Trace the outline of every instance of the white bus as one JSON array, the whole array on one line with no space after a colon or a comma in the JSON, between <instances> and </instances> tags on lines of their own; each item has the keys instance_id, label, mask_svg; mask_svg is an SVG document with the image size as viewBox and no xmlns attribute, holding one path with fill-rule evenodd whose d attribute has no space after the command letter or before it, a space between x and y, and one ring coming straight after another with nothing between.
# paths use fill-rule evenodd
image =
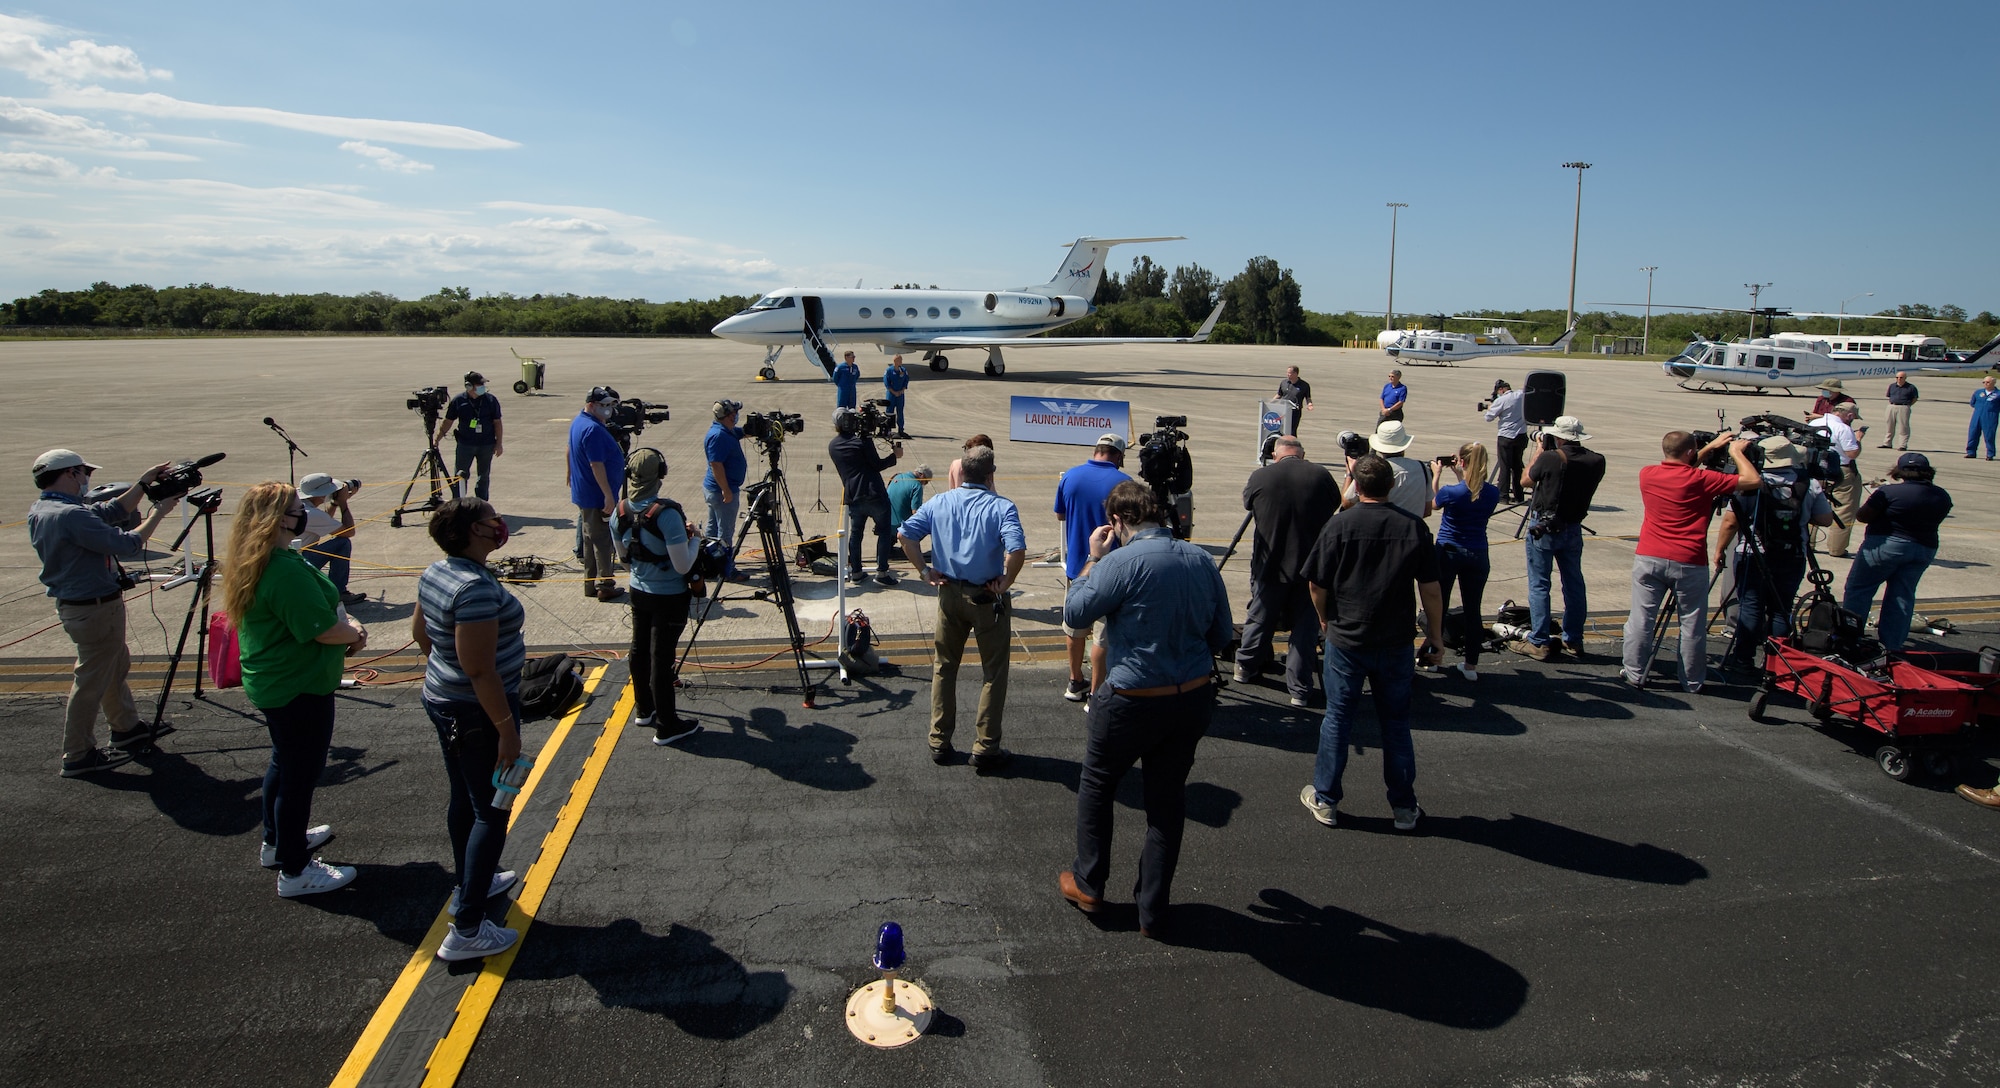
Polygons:
<instances>
[{"instance_id":1,"label":"white bus","mask_svg":"<svg viewBox=\"0 0 2000 1088\"><path fill-rule=\"evenodd\" d=\"M1900 334L1893 336L1863 336L1859 334L1843 334L1826 337L1830 347L1829 358L1843 360L1899 361L1917 363L1946 361L1949 357L1947 344L1943 339L1919 334Z\"/></svg>"}]
</instances>

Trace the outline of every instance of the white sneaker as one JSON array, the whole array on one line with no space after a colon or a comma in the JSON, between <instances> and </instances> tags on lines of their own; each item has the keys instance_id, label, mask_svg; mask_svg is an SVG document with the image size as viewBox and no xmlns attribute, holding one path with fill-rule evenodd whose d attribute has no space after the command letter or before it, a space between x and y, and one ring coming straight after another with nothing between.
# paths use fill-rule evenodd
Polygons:
<instances>
[{"instance_id":1,"label":"white sneaker","mask_svg":"<svg viewBox=\"0 0 2000 1088\"><path fill-rule=\"evenodd\" d=\"M649 714L633 718L632 723L633 727L650 728L654 727L657 721L657 714Z\"/></svg>"},{"instance_id":2,"label":"white sneaker","mask_svg":"<svg viewBox=\"0 0 2000 1088\"><path fill-rule=\"evenodd\" d=\"M495 873L489 885L488 894L488 901L500 897L518 881L518 874L512 870L500 870ZM455 887L446 910L448 914L456 915L460 906L460 891Z\"/></svg>"},{"instance_id":3,"label":"white sneaker","mask_svg":"<svg viewBox=\"0 0 2000 1088\"><path fill-rule=\"evenodd\" d=\"M482 921L479 929L473 935L462 935L455 926L449 928L436 954L437 958L448 961L458 961L480 958L501 952L512 946L519 939L519 932L515 929L500 927L489 919Z\"/></svg>"},{"instance_id":4,"label":"white sneaker","mask_svg":"<svg viewBox=\"0 0 2000 1088\"><path fill-rule=\"evenodd\" d=\"M1335 807L1320 800L1314 786L1310 783L1302 788L1299 797L1300 801L1312 814L1315 819L1324 826L1331 827L1337 826L1337 815Z\"/></svg>"},{"instance_id":5,"label":"white sneaker","mask_svg":"<svg viewBox=\"0 0 2000 1088\"><path fill-rule=\"evenodd\" d=\"M1395 829L1401 831L1410 831L1415 829L1419 820L1423 813L1420 806L1413 806L1408 808L1392 808Z\"/></svg>"},{"instance_id":6,"label":"white sneaker","mask_svg":"<svg viewBox=\"0 0 2000 1088\"><path fill-rule=\"evenodd\" d=\"M330 825L323 824L306 829L306 847L309 852L318 849L331 839L333 832ZM278 862L275 844L265 843L260 846L259 858L261 866L267 869L277 868Z\"/></svg>"},{"instance_id":7,"label":"white sneaker","mask_svg":"<svg viewBox=\"0 0 2000 1088\"><path fill-rule=\"evenodd\" d=\"M1309 700L1304 697L1294 695L1289 697L1289 705L1294 708L1305 709L1309 709Z\"/></svg>"},{"instance_id":8,"label":"white sneaker","mask_svg":"<svg viewBox=\"0 0 2000 1088\"><path fill-rule=\"evenodd\" d=\"M1477 681L1478 675L1476 669L1471 665L1464 662L1460 662L1455 666L1457 670L1463 678L1469 681Z\"/></svg>"},{"instance_id":9,"label":"white sneaker","mask_svg":"<svg viewBox=\"0 0 2000 1088\"><path fill-rule=\"evenodd\" d=\"M1253 682L1254 678L1250 671L1242 665L1237 665L1234 670L1233 675L1234 682L1241 684L1245 684Z\"/></svg>"},{"instance_id":10,"label":"white sneaker","mask_svg":"<svg viewBox=\"0 0 2000 1088\"><path fill-rule=\"evenodd\" d=\"M308 862L297 876L287 876L281 873L277 879L277 892L280 897L290 898L332 891L350 884L357 874L355 867L331 865L316 858Z\"/></svg>"}]
</instances>

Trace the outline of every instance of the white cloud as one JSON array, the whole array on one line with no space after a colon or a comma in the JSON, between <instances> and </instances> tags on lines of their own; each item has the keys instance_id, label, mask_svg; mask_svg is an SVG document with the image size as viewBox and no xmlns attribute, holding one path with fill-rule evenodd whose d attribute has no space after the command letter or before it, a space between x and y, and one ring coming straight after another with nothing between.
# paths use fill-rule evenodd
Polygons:
<instances>
[{"instance_id":1,"label":"white cloud","mask_svg":"<svg viewBox=\"0 0 2000 1088\"><path fill-rule=\"evenodd\" d=\"M76 165L63 158L35 152L0 152L0 172L12 173L57 179L74 179L82 173Z\"/></svg>"},{"instance_id":2,"label":"white cloud","mask_svg":"<svg viewBox=\"0 0 2000 1088\"><path fill-rule=\"evenodd\" d=\"M116 132L86 118L69 114L59 114L23 104L11 97L0 97L0 134L83 148L133 150L148 147L144 139Z\"/></svg>"},{"instance_id":3,"label":"white cloud","mask_svg":"<svg viewBox=\"0 0 2000 1088\"><path fill-rule=\"evenodd\" d=\"M79 38L53 47L43 45L42 40L63 33L59 27L37 20L0 15L0 67L22 72L33 79L46 83L116 80L145 81L149 79L172 79L172 73L164 69L147 68L130 47L100 44Z\"/></svg>"},{"instance_id":4,"label":"white cloud","mask_svg":"<svg viewBox=\"0 0 2000 1088\"><path fill-rule=\"evenodd\" d=\"M650 219L600 207L549 204L523 201L500 200L483 202L479 206L486 209L520 211L573 217L614 224L633 225L651 223Z\"/></svg>"},{"instance_id":5,"label":"white cloud","mask_svg":"<svg viewBox=\"0 0 2000 1088\"><path fill-rule=\"evenodd\" d=\"M35 240L46 240L58 237L57 233L46 228L30 224L19 224L9 228L4 232L11 237Z\"/></svg>"},{"instance_id":6,"label":"white cloud","mask_svg":"<svg viewBox=\"0 0 2000 1088\"><path fill-rule=\"evenodd\" d=\"M342 138L458 150L500 150L520 147L520 143L464 127L433 123L306 114L263 107L219 105L191 102L155 92L139 93L109 91L99 87L54 86L37 104L75 109L115 111L160 118L258 124Z\"/></svg>"},{"instance_id":7,"label":"white cloud","mask_svg":"<svg viewBox=\"0 0 2000 1088\"><path fill-rule=\"evenodd\" d=\"M562 232L575 232L595 234L608 234L610 229L603 225L587 219L576 217L561 219L550 217L540 217L514 221L505 225L511 228L524 228Z\"/></svg>"},{"instance_id":8,"label":"white cloud","mask_svg":"<svg viewBox=\"0 0 2000 1088\"><path fill-rule=\"evenodd\" d=\"M362 140L349 140L338 145L340 150L351 152L371 161L379 168L386 171L405 173L420 173L435 169L432 165L409 158L391 149L374 145Z\"/></svg>"}]
</instances>

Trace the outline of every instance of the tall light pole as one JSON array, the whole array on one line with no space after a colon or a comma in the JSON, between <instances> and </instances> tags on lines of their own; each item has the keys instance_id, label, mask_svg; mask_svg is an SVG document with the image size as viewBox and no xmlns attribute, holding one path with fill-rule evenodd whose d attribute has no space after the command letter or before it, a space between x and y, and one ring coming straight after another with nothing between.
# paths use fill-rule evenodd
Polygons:
<instances>
[{"instance_id":1,"label":"tall light pole","mask_svg":"<svg viewBox=\"0 0 2000 1088\"><path fill-rule=\"evenodd\" d=\"M1653 280L1653 274L1659 266L1643 266L1640 270L1647 273L1648 279L1644 325L1642 335L1643 345L1642 354L1650 354L1650 311Z\"/></svg>"},{"instance_id":2,"label":"tall light pole","mask_svg":"<svg viewBox=\"0 0 2000 1088\"><path fill-rule=\"evenodd\" d=\"M1580 236L1580 212L1583 171L1590 169L1592 164L1579 161L1562 163L1563 169L1575 169L1577 173L1576 207L1573 228L1572 263L1565 328L1574 324L1574 301L1577 266L1577 249Z\"/></svg>"},{"instance_id":3,"label":"tall light pole","mask_svg":"<svg viewBox=\"0 0 2000 1088\"><path fill-rule=\"evenodd\" d=\"M1749 337L1755 338L1755 322L1758 308L1757 303L1761 290L1774 284L1768 283L1750 283L1742 285L1750 291L1752 304L1751 311Z\"/></svg>"},{"instance_id":4,"label":"tall light pole","mask_svg":"<svg viewBox=\"0 0 2000 1088\"><path fill-rule=\"evenodd\" d=\"M1386 205L1392 209L1392 232L1389 271L1389 279L1388 302L1385 314L1385 331L1393 327L1393 297L1397 219L1400 209L1409 206L1405 202L1387 202Z\"/></svg>"},{"instance_id":5,"label":"tall light pole","mask_svg":"<svg viewBox=\"0 0 2000 1088\"><path fill-rule=\"evenodd\" d=\"M1848 298L1841 301L1838 308L1839 312L1844 316L1845 305L1857 298L1864 297L1872 297L1875 292L1869 291ZM1842 326L1844 322L1844 317L1837 319L1836 335L1840 335L1842 331Z\"/></svg>"}]
</instances>

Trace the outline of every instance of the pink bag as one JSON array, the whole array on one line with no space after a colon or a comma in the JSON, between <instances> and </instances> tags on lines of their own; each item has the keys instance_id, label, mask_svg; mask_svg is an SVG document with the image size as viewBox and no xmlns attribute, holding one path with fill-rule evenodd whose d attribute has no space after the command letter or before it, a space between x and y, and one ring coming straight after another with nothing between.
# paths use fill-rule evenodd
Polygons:
<instances>
[{"instance_id":1,"label":"pink bag","mask_svg":"<svg viewBox=\"0 0 2000 1088\"><path fill-rule=\"evenodd\" d=\"M211 614L208 632L208 659L209 679L212 686L218 689L240 687L242 683L242 673L237 632L229 622L226 613L218 611Z\"/></svg>"}]
</instances>

